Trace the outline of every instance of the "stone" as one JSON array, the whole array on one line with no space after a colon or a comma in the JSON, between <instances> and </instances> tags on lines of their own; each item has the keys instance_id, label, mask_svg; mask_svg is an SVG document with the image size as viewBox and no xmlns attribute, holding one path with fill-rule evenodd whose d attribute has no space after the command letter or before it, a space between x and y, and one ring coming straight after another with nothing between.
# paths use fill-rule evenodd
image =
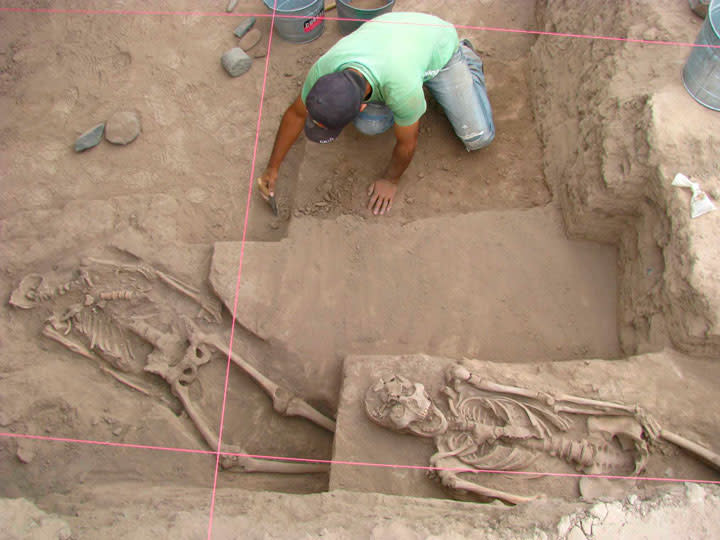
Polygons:
<instances>
[{"instance_id":1,"label":"stone","mask_svg":"<svg viewBox=\"0 0 720 540\"><path fill-rule=\"evenodd\" d=\"M136 139L140 133L141 129L140 119L135 112L127 111L121 111L113 114L108 120L105 126L105 137L110 143L121 145L126 145Z\"/></svg>"},{"instance_id":2,"label":"stone","mask_svg":"<svg viewBox=\"0 0 720 540\"><path fill-rule=\"evenodd\" d=\"M24 440L19 440L16 455L17 459L26 465L32 462L35 456L35 450L33 447L31 442Z\"/></svg>"},{"instance_id":3,"label":"stone","mask_svg":"<svg viewBox=\"0 0 720 540\"><path fill-rule=\"evenodd\" d=\"M263 58L267 55L267 47L264 45L260 45L258 46L253 48L253 49L249 54L251 57L256 59Z\"/></svg>"},{"instance_id":4,"label":"stone","mask_svg":"<svg viewBox=\"0 0 720 540\"><path fill-rule=\"evenodd\" d=\"M235 8L238 2L238 0L230 0L227 5L226 10L227 14L228 13L232 12Z\"/></svg>"},{"instance_id":5,"label":"stone","mask_svg":"<svg viewBox=\"0 0 720 540\"><path fill-rule=\"evenodd\" d=\"M221 63L225 70L233 77L240 76L249 70L252 62L252 60L240 47L227 50L222 56Z\"/></svg>"},{"instance_id":6,"label":"stone","mask_svg":"<svg viewBox=\"0 0 720 540\"><path fill-rule=\"evenodd\" d=\"M78 137L79 138L75 141L74 148L75 152L81 152L91 148L99 144L103 136L105 128L105 123L100 123Z\"/></svg>"},{"instance_id":7,"label":"stone","mask_svg":"<svg viewBox=\"0 0 720 540\"><path fill-rule=\"evenodd\" d=\"M249 17L239 24L235 29L233 33L239 38L243 38L244 35L252 28L256 21L256 17Z\"/></svg>"},{"instance_id":8,"label":"stone","mask_svg":"<svg viewBox=\"0 0 720 540\"><path fill-rule=\"evenodd\" d=\"M241 48L245 51L249 50L259 43L262 37L262 33L257 29L251 29L247 34L243 36L239 43L240 48Z\"/></svg>"},{"instance_id":9,"label":"stone","mask_svg":"<svg viewBox=\"0 0 720 540\"><path fill-rule=\"evenodd\" d=\"M574 527L567 536L567 540L587 540L586 536L580 528L581 527Z\"/></svg>"}]
</instances>

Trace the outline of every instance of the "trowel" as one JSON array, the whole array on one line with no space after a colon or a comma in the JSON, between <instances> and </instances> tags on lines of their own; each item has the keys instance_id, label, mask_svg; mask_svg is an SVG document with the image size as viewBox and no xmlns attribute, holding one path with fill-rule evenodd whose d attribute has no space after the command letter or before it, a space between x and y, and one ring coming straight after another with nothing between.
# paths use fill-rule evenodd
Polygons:
<instances>
[{"instance_id":1,"label":"trowel","mask_svg":"<svg viewBox=\"0 0 720 540\"><path fill-rule=\"evenodd\" d=\"M257 181L259 190L261 191L265 199L268 203L274 215L278 217L279 213L277 203L274 195L270 194L268 186L267 186L262 182L262 178L258 177Z\"/></svg>"}]
</instances>

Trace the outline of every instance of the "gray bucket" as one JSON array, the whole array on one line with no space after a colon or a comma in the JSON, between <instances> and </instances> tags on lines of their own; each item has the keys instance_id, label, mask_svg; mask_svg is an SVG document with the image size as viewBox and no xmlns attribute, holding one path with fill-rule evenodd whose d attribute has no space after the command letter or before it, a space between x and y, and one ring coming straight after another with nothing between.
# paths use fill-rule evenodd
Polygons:
<instances>
[{"instance_id":1,"label":"gray bucket","mask_svg":"<svg viewBox=\"0 0 720 540\"><path fill-rule=\"evenodd\" d=\"M276 2L274 27L278 35L285 40L297 43L307 43L317 38L324 32L324 0L263 0L267 8L272 12Z\"/></svg>"},{"instance_id":2,"label":"gray bucket","mask_svg":"<svg viewBox=\"0 0 720 540\"><path fill-rule=\"evenodd\" d=\"M341 34L349 34L361 26L365 21L373 18L385 13L391 12L394 6L395 0L379 0L376 2L370 2L367 0L355 0L356 6L353 5L353 0L336 0L339 27ZM373 5L378 7L363 7L361 6ZM361 20L341 20L346 19L363 19Z\"/></svg>"},{"instance_id":3,"label":"gray bucket","mask_svg":"<svg viewBox=\"0 0 720 540\"><path fill-rule=\"evenodd\" d=\"M702 47L694 47L684 67L683 74L683 82L687 90L693 98L703 105L713 110L720 111L720 48ZM712 0L709 7L707 16L695 43L699 45L711 45L715 47L720 47L720 0Z\"/></svg>"}]
</instances>

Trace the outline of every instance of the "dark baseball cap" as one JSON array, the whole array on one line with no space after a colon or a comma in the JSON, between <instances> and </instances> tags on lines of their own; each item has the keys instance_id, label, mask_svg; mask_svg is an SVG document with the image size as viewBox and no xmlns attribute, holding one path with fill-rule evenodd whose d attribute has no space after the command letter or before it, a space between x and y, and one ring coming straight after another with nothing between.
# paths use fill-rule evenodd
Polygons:
<instances>
[{"instance_id":1,"label":"dark baseball cap","mask_svg":"<svg viewBox=\"0 0 720 540\"><path fill-rule=\"evenodd\" d=\"M366 82L362 76L352 70L344 70L320 77L307 95L305 103L308 113L305 125L305 134L311 141L321 143L329 143L336 139L344 127L352 121L359 113L365 94Z\"/></svg>"}]
</instances>

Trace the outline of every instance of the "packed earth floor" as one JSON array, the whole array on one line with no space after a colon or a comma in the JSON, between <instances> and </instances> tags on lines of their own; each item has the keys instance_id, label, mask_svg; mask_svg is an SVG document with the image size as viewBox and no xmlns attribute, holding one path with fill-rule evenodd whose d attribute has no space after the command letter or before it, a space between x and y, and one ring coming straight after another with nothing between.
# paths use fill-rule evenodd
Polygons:
<instances>
[{"instance_id":1,"label":"packed earth floor","mask_svg":"<svg viewBox=\"0 0 720 540\"><path fill-rule=\"evenodd\" d=\"M192 327L215 335L219 345L209 352L186 390L213 437L222 432L222 445L253 455L427 466L428 445L414 453L406 438L368 428L355 398L371 369L413 365L415 375L435 390L439 367L467 359L503 381L643 405L664 424L704 447L720 451L720 336L717 240L720 211L690 221L687 194L669 185L676 171L690 174L718 201L720 169L716 158L720 117L690 98L679 79L688 48L497 31L504 28L693 43L702 22L682 1L616 6L607 12L572 1L397 0L393 10L430 12L458 25L459 37L471 39L483 59L497 135L489 148L468 154L430 94L417 149L389 216L374 216L366 209L368 185L382 174L395 143L392 133L367 138L350 126L332 146L297 141L280 170L277 217L257 194L255 180L267 162L281 115L298 94L308 68L341 37L336 20L327 20L321 37L301 45L270 34L270 14L260 0L240 0L230 13L224 1L0 1L0 235L3 255L0 261L0 516L37 538L147 537L182 530L192 538L207 534L207 515L217 511L216 537L426 538L477 534L535 538L564 537L580 530L586 538L617 537L612 519L584 531L582 510L575 483L547 488L558 503L514 508L452 502L453 494L421 475L341 466L310 474L216 472L216 454L166 377L148 340L130 339L126 367L74 351L42 333L83 330L82 305L90 305L77 270L89 266L102 316L94 331L115 318L136 329L152 327L172 341ZM653 476L695 479L711 484L675 493L663 482L614 507L625 525L658 514L657 523L688 520L682 534L701 534L720 508L717 471L663 446ZM302 418L281 416L256 380L228 360L227 347L256 370L338 423L336 435ZM141 125L138 137L127 144L101 143L83 153L72 150L78 136L121 111L133 112ZM232 31L252 14L261 38L247 53L254 59L246 74L230 78L219 58L240 41ZM47 302L18 308L13 291L42 275L53 292ZM416 515L405 497L423 497L418 507L448 516L445 529ZM107 349L120 350L119 334L106 330ZM680 510L685 506L697 510L696 522ZM102 260L135 266L119 271ZM625 531L645 531L641 522Z\"/></svg>"}]
</instances>

